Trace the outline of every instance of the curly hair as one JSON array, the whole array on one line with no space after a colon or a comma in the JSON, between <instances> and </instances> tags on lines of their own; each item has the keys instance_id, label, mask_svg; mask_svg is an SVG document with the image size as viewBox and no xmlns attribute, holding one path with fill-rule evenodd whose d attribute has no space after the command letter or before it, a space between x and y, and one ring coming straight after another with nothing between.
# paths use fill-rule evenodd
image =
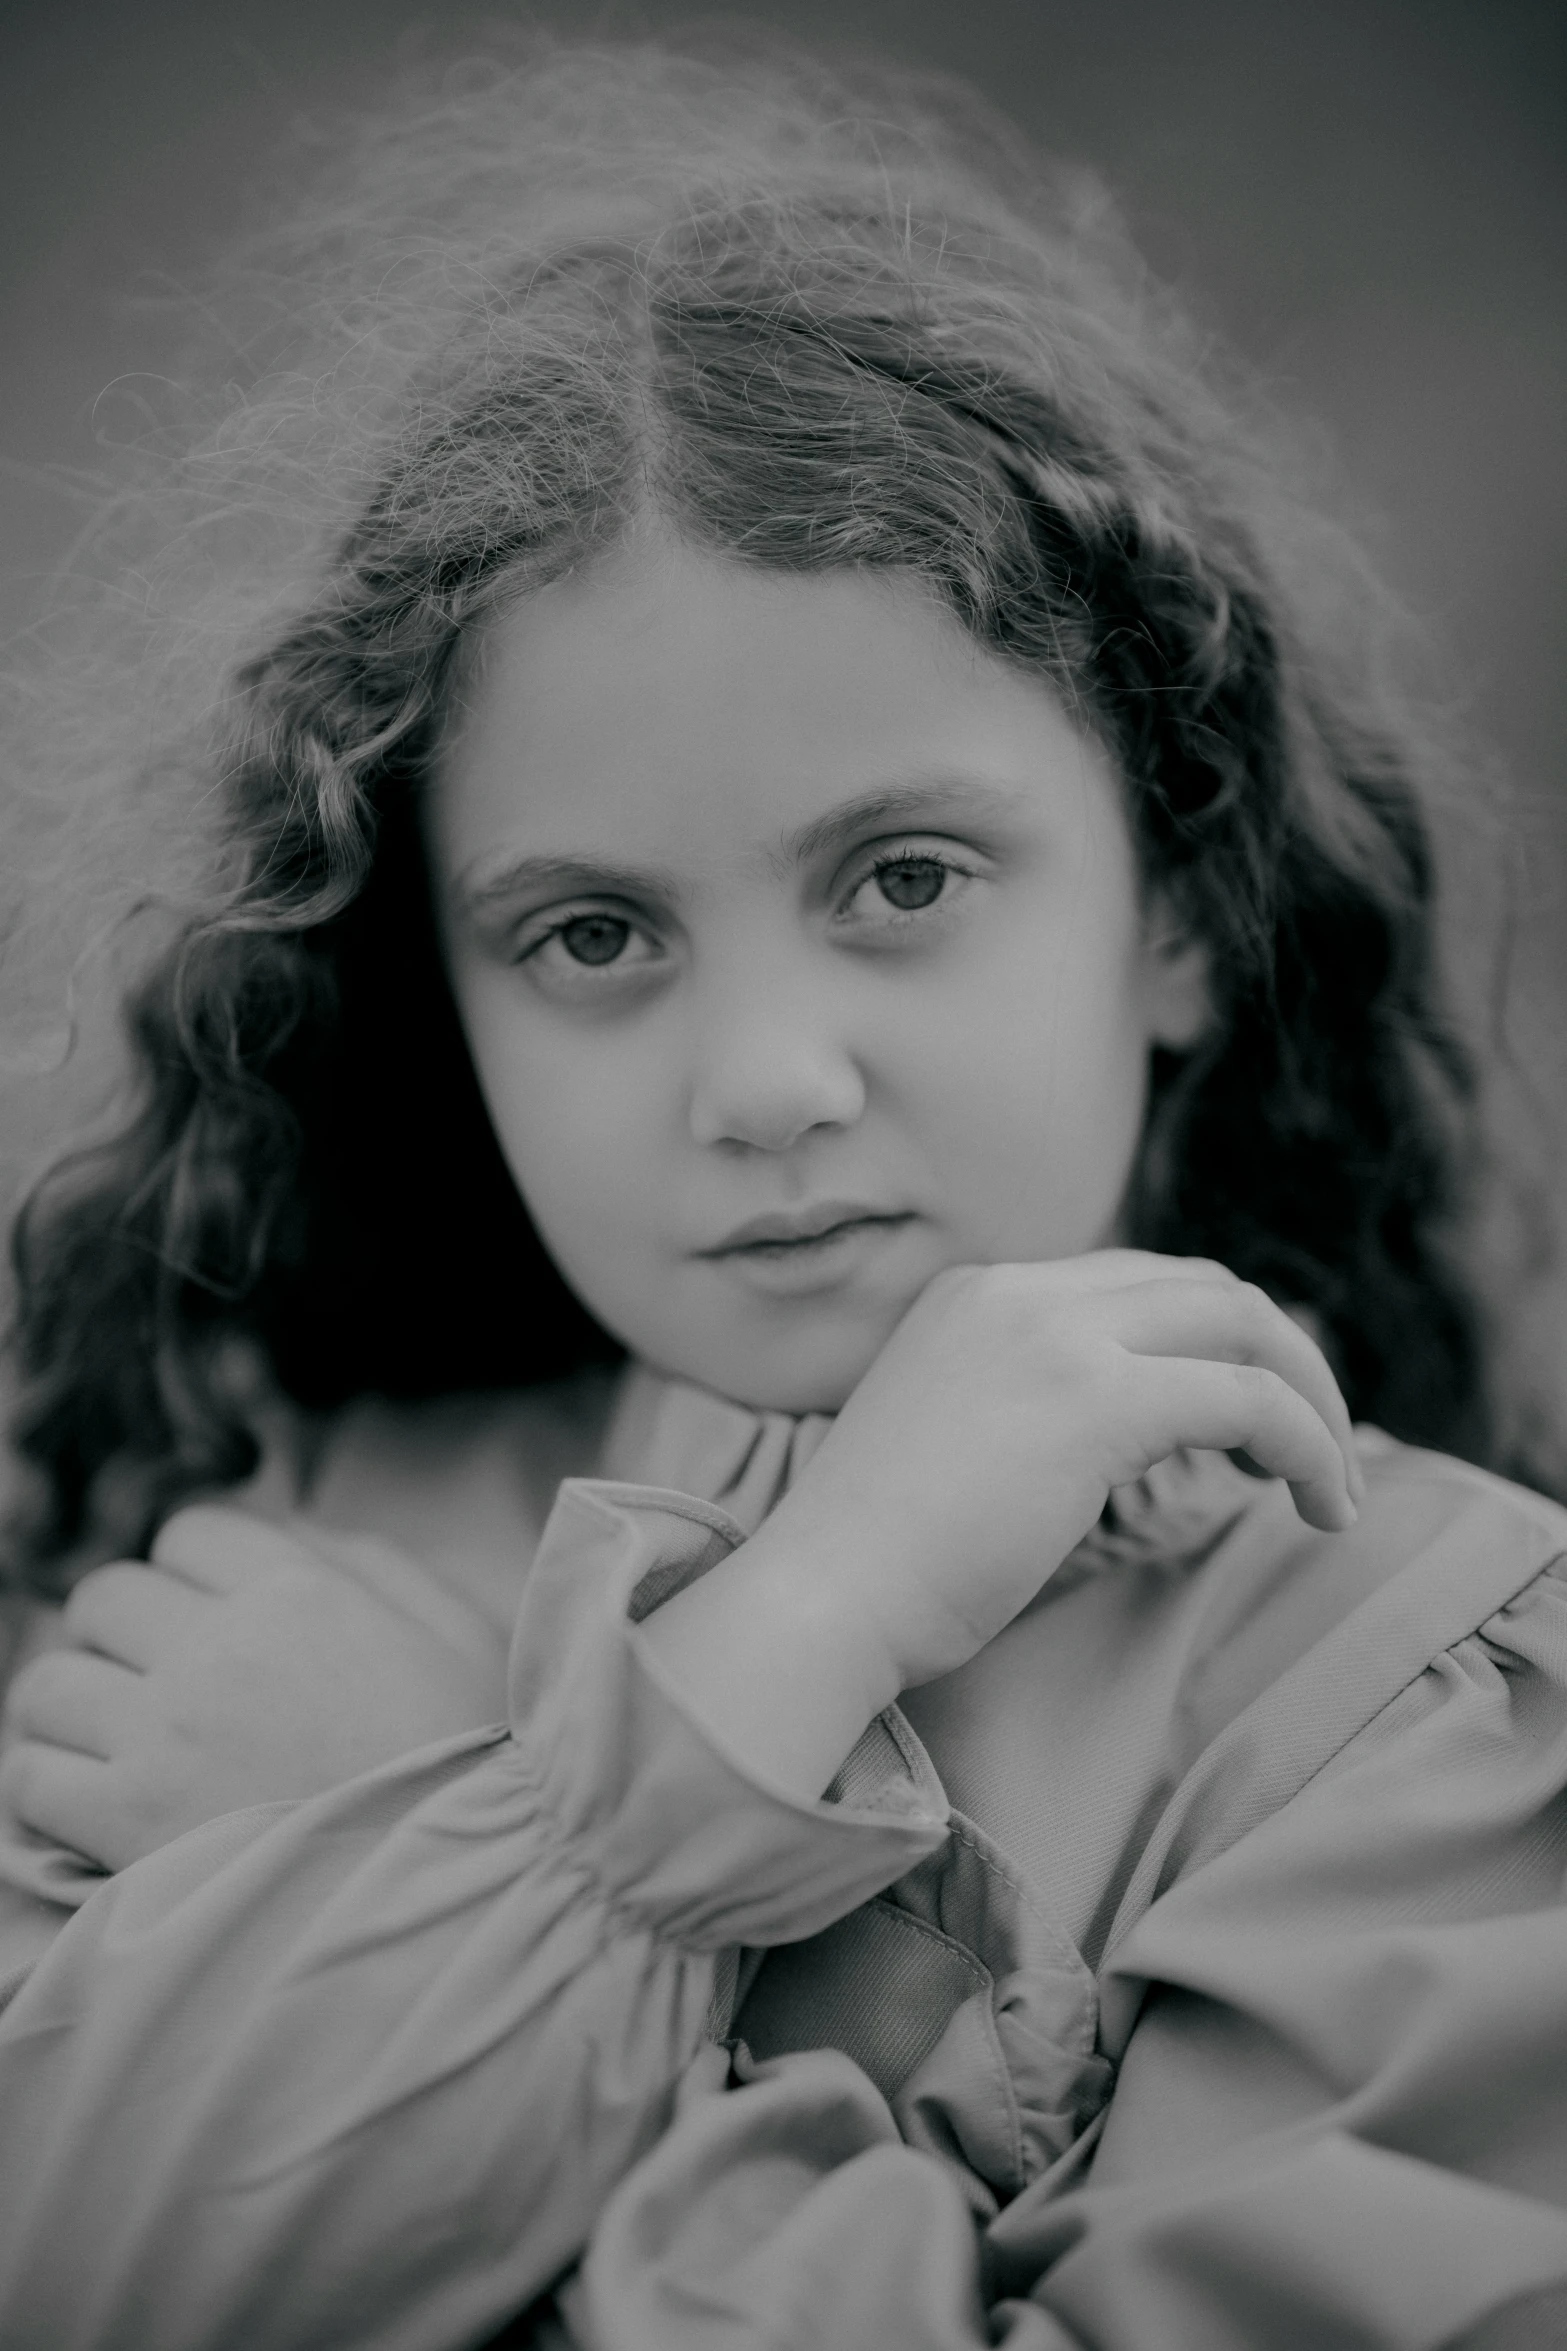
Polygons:
<instances>
[{"instance_id":1,"label":"curly hair","mask_svg":"<svg viewBox=\"0 0 1567 2351\"><path fill-rule=\"evenodd\" d=\"M1484 1460L1491 1445L1481 1328L1458 1248L1472 1148L1474 1083L1437 988L1418 737L1378 664L1354 556L1298 502L1208 352L1144 278L1092 190L1052 175L964 93L884 70L827 68L791 53L536 44L372 125L309 219L336 356L279 364L248 398L249 454L293 431L297 477L332 530L309 582L233 673L195 777L220 819L214 874L129 992L126 1021L140 1095L120 1129L46 1173L15 1225L16 1449L37 1475L14 1555L40 1586L86 1555L137 1547L180 1495L245 1474L256 1444L226 1368L236 1334L262 1349L283 1389L306 1407L529 1383L617 1352L552 1269L492 1138L437 955L415 817L462 646L483 616L608 547L649 508L703 551L794 572L850 565L916 575L991 652L1047 678L1116 754L1145 871L1173 890L1212 956L1221 1020L1199 1051L1158 1057L1129 1220L1139 1245L1213 1255L1315 1317L1357 1417Z\"/></svg>"}]
</instances>

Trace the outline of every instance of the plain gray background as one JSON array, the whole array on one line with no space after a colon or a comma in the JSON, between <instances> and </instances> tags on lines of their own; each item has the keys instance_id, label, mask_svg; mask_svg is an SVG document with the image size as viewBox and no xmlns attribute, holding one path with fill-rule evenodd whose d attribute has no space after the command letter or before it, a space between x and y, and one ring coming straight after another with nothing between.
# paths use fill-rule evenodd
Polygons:
<instances>
[{"instance_id":1,"label":"plain gray background","mask_svg":"<svg viewBox=\"0 0 1567 2351\"><path fill-rule=\"evenodd\" d=\"M1567 13L1558 0L1187 0L783 0L769 8L719 10L816 38L841 38L965 74L1045 144L1107 177L1151 261L1257 369L1280 404L1311 416L1345 483L1345 500L1386 574L1433 629L1462 722L1502 755L1526 852L1516 913L1511 1036L1567 1161L1567 792ZM443 53L502 10L377 0L0 0L0 639L24 635L77 528L99 431L118 430L139 373L166 373L174 343L166 297L242 220L246 188L290 123L350 99L416 27ZM691 20L684 7L575 8L557 1L532 13L569 29L636 29ZM1465 874L1453 890L1454 934L1465 932Z\"/></svg>"}]
</instances>

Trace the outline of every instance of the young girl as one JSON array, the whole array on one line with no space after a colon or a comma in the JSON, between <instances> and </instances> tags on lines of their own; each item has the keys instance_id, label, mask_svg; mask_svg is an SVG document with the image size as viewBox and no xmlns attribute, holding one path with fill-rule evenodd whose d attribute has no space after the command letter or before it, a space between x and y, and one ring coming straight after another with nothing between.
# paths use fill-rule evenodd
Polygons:
<instances>
[{"instance_id":1,"label":"young girl","mask_svg":"<svg viewBox=\"0 0 1567 2351\"><path fill-rule=\"evenodd\" d=\"M1431 974L1431 878L1406 739L1334 547L1272 488L1178 327L993 125L803 64L567 49L384 125L352 213L364 256L342 346L386 363L375 399L345 361L330 547L232 684L200 787L232 846L130 1000L136 1115L41 1186L17 1229L17 1447L36 1484L18 1540L42 1603L7 1704L0 2336L15 2351L444 2351L481 2343L1131 2350L1554 2344L1567 2328L1567 1522L1555 1507L1443 1452L1486 1453L1486 1373L1455 1242L1470 1084ZM319 369L260 420L333 406Z\"/></svg>"}]
</instances>

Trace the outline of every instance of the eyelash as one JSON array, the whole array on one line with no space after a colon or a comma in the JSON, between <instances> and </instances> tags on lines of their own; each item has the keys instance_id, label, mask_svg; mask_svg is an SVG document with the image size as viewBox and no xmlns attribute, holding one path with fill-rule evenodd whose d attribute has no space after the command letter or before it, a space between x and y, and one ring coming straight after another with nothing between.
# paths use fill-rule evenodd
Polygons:
<instances>
[{"instance_id":1,"label":"eyelash","mask_svg":"<svg viewBox=\"0 0 1567 2351\"><path fill-rule=\"evenodd\" d=\"M860 873L841 897L837 911L843 914L869 885L890 874L913 869L938 869L945 878L937 895L927 907L899 908L884 898L879 927L900 929L920 923L925 916L943 912L952 895L947 886L947 878L962 881L976 879L973 867L959 861L946 846L894 848L877 855L868 868ZM517 964L531 963L575 925L595 918L624 924L633 936L641 928L633 915L591 905L566 910L540 936L516 953ZM626 969L619 956L598 965L567 956L572 976L598 972L623 975Z\"/></svg>"},{"instance_id":2,"label":"eyelash","mask_svg":"<svg viewBox=\"0 0 1567 2351\"><path fill-rule=\"evenodd\" d=\"M902 848L879 854L868 870L859 876L843 901L846 907L869 885L887 874L921 868L936 868L948 879L971 880L975 877L973 867L962 863L944 847ZM899 908L884 900L886 914L897 927L918 922L923 916L944 910L951 896L944 879L941 889L927 907Z\"/></svg>"}]
</instances>

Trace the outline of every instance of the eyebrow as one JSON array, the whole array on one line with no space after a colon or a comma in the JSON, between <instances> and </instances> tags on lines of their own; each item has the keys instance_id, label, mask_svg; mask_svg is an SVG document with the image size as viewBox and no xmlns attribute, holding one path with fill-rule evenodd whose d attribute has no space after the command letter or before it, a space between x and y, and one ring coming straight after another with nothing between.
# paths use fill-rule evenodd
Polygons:
<instances>
[{"instance_id":1,"label":"eyebrow","mask_svg":"<svg viewBox=\"0 0 1567 2351\"><path fill-rule=\"evenodd\" d=\"M637 866L619 866L581 857L519 856L496 861L484 856L452 883L453 894L465 913L481 917L524 897L553 898L608 895L635 898L651 895L674 896L678 878L666 869Z\"/></svg>"},{"instance_id":2,"label":"eyebrow","mask_svg":"<svg viewBox=\"0 0 1567 2351\"><path fill-rule=\"evenodd\" d=\"M969 776L953 775L881 788L858 797L783 837L770 855L781 870L797 869L879 830L912 829L934 818L997 821L1016 811L1017 793L1005 786ZM525 897L544 899L591 895L675 898L680 880L669 868L621 865L583 857L524 855L494 859L483 855L453 883L453 894L465 913L479 918Z\"/></svg>"},{"instance_id":3,"label":"eyebrow","mask_svg":"<svg viewBox=\"0 0 1567 2351\"><path fill-rule=\"evenodd\" d=\"M861 836L881 830L921 829L922 820L957 817L995 822L1016 811L1017 793L1004 786L971 776L953 775L884 788L861 796L786 836L778 853L780 863L796 867L843 848Z\"/></svg>"}]
</instances>

